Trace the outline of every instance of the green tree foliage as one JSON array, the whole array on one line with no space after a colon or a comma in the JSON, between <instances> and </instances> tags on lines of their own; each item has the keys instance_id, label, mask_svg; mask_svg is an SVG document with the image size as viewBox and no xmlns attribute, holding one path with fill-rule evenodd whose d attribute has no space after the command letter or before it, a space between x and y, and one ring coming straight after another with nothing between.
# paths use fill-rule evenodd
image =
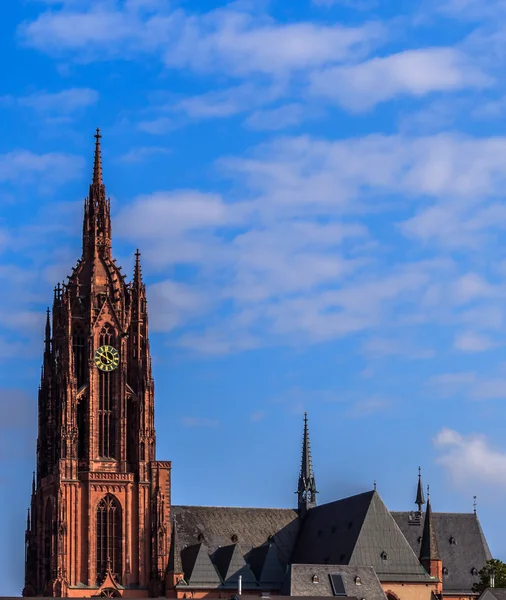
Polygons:
<instances>
[{"instance_id":1,"label":"green tree foliage","mask_svg":"<svg viewBox=\"0 0 506 600\"><path fill-rule=\"evenodd\" d=\"M497 559L490 559L486 564L479 572L480 581L473 585L473 592L482 593L486 588L490 587L490 582L491 574L494 573L494 587L499 588L506 588L506 564Z\"/></svg>"}]
</instances>

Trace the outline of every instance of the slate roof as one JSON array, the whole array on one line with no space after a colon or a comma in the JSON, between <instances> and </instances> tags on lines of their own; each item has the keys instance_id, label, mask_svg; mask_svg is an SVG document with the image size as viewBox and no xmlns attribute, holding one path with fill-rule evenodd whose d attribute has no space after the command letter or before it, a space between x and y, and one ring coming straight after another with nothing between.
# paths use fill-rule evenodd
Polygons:
<instances>
[{"instance_id":1,"label":"slate roof","mask_svg":"<svg viewBox=\"0 0 506 600\"><path fill-rule=\"evenodd\" d=\"M242 587L257 587L257 581L250 568L244 558L243 552L238 544L232 544L232 545L221 547L216 550L212 559L220 575L225 586L231 586L235 588L238 586L239 576L242 576Z\"/></svg>"},{"instance_id":2,"label":"slate roof","mask_svg":"<svg viewBox=\"0 0 506 600\"><path fill-rule=\"evenodd\" d=\"M432 580L421 564L393 518L376 491L371 491L314 508L308 514L304 522L295 550L292 562L310 564L331 564L335 565L372 566L381 581L428 582Z\"/></svg>"},{"instance_id":3,"label":"slate roof","mask_svg":"<svg viewBox=\"0 0 506 600\"><path fill-rule=\"evenodd\" d=\"M372 567L360 567L345 565L327 565L293 564L288 575L288 586L283 590L291 596L301 596L305 597L324 596L334 596L329 574L341 574L347 596L355 596L364 600L386 600L386 597L376 573ZM318 583L314 583L313 578L316 574ZM357 586L357 576L360 583Z\"/></svg>"},{"instance_id":4,"label":"slate roof","mask_svg":"<svg viewBox=\"0 0 506 600\"><path fill-rule=\"evenodd\" d=\"M506 588L493 588L488 588L484 591L480 597L480 600L506 600Z\"/></svg>"},{"instance_id":5,"label":"slate roof","mask_svg":"<svg viewBox=\"0 0 506 600\"><path fill-rule=\"evenodd\" d=\"M445 592L471 591L472 587L480 578L476 575L472 575L472 569L479 571L492 556L477 517L474 513L441 513L433 512L432 516L439 552L444 568L448 569L448 574L443 576L443 588ZM423 518L420 524L409 524L409 512L391 512L393 517L416 554L419 554L423 527ZM452 537L455 543L451 543Z\"/></svg>"},{"instance_id":6,"label":"slate roof","mask_svg":"<svg viewBox=\"0 0 506 600\"><path fill-rule=\"evenodd\" d=\"M207 547L202 543L198 543L184 548L181 552L182 565L186 583L191 586L214 587L221 585L222 581L216 568L211 561Z\"/></svg>"},{"instance_id":7,"label":"slate roof","mask_svg":"<svg viewBox=\"0 0 506 600\"><path fill-rule=\"evenodd\" d=\"M243 588L257 587L260 582L263 589L278 589L282 586L290 559L300 528L300 520L297 511L292 509L268 509L217 507L172 506L172 512L181 551L182 564L187 585L205 586L204 580L208 580L209 587L236 587L239 575L242 575ZM198 565L196 547L206 549L208 556L206 561L200 555ZM216 577L212 577L213 573L210 566L214 569Z\"/></svg>"}]
</instances>

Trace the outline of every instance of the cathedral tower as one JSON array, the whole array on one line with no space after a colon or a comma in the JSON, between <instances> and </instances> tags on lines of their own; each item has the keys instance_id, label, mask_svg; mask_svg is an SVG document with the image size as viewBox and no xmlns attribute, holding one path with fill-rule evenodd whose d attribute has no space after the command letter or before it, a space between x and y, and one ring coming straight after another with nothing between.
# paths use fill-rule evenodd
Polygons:
<instances>
[{"instance_id":1,"label":"cathedral tower","mask_svg":"<svg viewBox=\"0 0 506 600\"><path fill-rule=\"evenodd\" d=\"M132 597L160 595L163 591L170 541L170 462L155 461L156 441L154 423L154 393L149 342L146 291L142 278L139 251L136 255L133 282L127 283L112 255L110 205L102 178L101 135L97 128L92 182L84 208L82 254L66 283L56 285L51 313L47 313L43 362L38 401L37 470L34 478L26 535L26 562L24 595Z\"/></svg>"}]
</instances>

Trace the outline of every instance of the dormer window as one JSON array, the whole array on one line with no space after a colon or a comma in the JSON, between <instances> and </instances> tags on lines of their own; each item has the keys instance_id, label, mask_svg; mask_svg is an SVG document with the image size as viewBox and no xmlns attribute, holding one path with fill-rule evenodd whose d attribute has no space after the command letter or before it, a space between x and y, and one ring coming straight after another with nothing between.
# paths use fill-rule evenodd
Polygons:
<instances>
[{"instance_id":1,"label":"dormer window","mask_svg":"<svg viewBox=\"0 0 506 600\"><path fill-rule=\"evenodd\" d=\"M382 560L387 560L388 558L388 556L386 552L384 551L380 554Z\"/></svg>"},{"instance_id":2,"label":"dormer window","mask_svg":"<svg viewBox=\"0 0 506 600\"><path fill-rule=\"evenodd\" d=\"M450 537L449 541L450 545L456 545L456 541L455 537L451 536L453 537Z\"/></svg>"},{"instance_id":3,"label":"dormer window","mask_svg":"<svg viewBox=\"0 0 506 600\"><path fill-rule=\"evenodd\" d=\"M233 542L234 544L238 542L238 536L235 534L234 533L231 537L232 544Z\"/></svg>"},{"instance_id":4,"label":"dormer window","mask_svg":"<svg viewBox=\"0 0 506 600\"><path fill-rule=\"evenodd\" d=\"M442 571L444 576L448 576L448 568L445 567L444 566Z\"/></svg>"},{"instance_id":5,"label":"dormer window","mask_svg":"<svg viewBox=\"0 0 506 600\"><path fill-rule=\"evenodd\" d=\"M422 536L419 536L417 540L419 544L420 544L422 540Z\"/></svg>"},{"instance_id":6,"label":"dormer window","mask_svg":"<svg viewBox=\"0 0 506 600\"><path fill-rule=\"evenodd\" d=\"M317 576L316 574L312 576L312 581L314 584L318 584L319 583L319 579L318 574Z\"/></svg>"},{"instance_id":7,"label":"dormer window","mask_svg":"<svg viewBox=\"0 0 506 600\"><path fill-rule=\"evenodd\" d=\"M477 569L473 567L471 570L471 575L476 576L478 575L478 573Z\"/></svg>"},{"instance_id":8,"label":"dormer window","mask_svg":"<svg viewBox=\"0 0 506 600\"><path fill-rule=\"evenodd\" d=\"M356 585L360 585L362 584L361 579L359 576L356 576L355 579L355 583Z\"/></svg>"}]
</instances>

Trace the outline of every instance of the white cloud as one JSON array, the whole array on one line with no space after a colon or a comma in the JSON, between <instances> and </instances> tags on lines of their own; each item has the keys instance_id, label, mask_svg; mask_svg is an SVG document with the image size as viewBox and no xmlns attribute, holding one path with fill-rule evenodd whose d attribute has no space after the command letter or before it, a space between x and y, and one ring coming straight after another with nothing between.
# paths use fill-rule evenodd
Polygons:
<instances>
[{"instance_id":1,"label":"white cloud","mask_svg":"<svg viewBox=\"0 0 506 600\"><path fill-rule=\"evenodd\" d=\"M15 150L8 153L0 154L0 182L29 181L42 182L54 184L63 183L76 178L80 175L85 162L80 157L59 153L55 153L37 154L28 150Z\"/></svg>"},{"instance_id":2,"label":"white cloud","mask_svg":"<svg viewBox=\"0 0 506 600\"><path fill-rule=\"evenodd\" d=\"M295 125L299 124L302 120L304 112L304 106L294 103L281 106L273 109L256 111L247 118L245 123L249 128L257 130L267 130L274 131L283 129Z\"/></svg>"},{"instance_id":3,"label":"white cloud","mask_svg":"<svg viewBox=\"0 0 506 600\"><path fill-rule=\"evenodd\" d=\"M355 403L348 412L348 416L358 418L364 418L379 413L383 413L387 411L391 408L393 402L390 399L376 395L363 399Z\"/></svg>"},{"instance_id":4,"label":"white cloud","mask_svg":"<svg viewBox=\"0 0 506 600\"><path fill-rule=\"evenodd\" d=\"M497 346L497 343L489 337L484 335L473 332L465 332L458 334L454 341L454 348L464 352L481 352L489 350Z\"/></svg>"},{"instance_id":5,"label":"white cloud","mask_svg":"<svg viewBox=\"0 0 506 600\"><path fill-rule=\"evenodd\" d=\"M502 487L506 486L506 452L500 450L493 447L484 436L475 434L463 435L453 430L446 428L441 430L433 441L440 454L437 461L448 473L456 485L463 487L484 484Z\"/></svg>"},{"instance_id":6,"label":"white cloud","mask_svg":"<svg viewBox=\"0 0 506 600\"><path fill-rule=\"evenodd\" d=\"M311 93L334 101L351 111L360 112L373 108L377 104L401 95L420 97L436 91L451 91L469 88L481 88L491 84L492 80L471 63L469 59L454 48L429 48L418 50L409 50L382 58L374 58L354 66L331 67L315 73L311 76Z\"/></svg>"},{"instance_id":7,"label":"white cloud","mask_svg":"<svg viewBox=\"0 0 506 600\"><path fill-rule=\"evenodd\" d=\"M127 59L142 53L162 54L166 66L198 70L222 70L234 75L244 75L250 73L263 73L278 75L330 63L337 63L366 53L384 37L384 31L379 24L374 23L348 28L338 25L318 25L308 22L284 24L276 22L266 16L254 17L246 12L227 7L199 15L189 15L180 10L169 12L163 3L144 13L138 10L139 6L129 3L123 8L101 5L88 9L70 6L59 11L45 11L32 21L23 23L18 32L23 42L44 52L59 53L72 52L82 60L101 60L113 57Z\"/></svg>"},{"instance_id":8,"label":"white cloud","mask_svg":"<svg viewBox=\"0 0 506 600\"><path fill-rule=\"evenodd\" d=\"M163 147L153 146L145 146L141 147L137 147L133 148L118 158L118 162L131 163L139 163L147 160L154 156L166 155L171 153L171 149Z\"/></svg>"},{"instance_id":9,"label":"white cloud","mask_svg":"<svg viewBox=\"0 0 506 600\"><path fill-rule=\"evenodd\" d=\"M96 104L99 98L99 93L93 89L85 88L73 88L54 93L45 92L41 91L18 99L19 104L33 109L43 113L48 113L69 114Z\"/></svg>"},{"instance_id":10,"label":"white cloud","mask_svg":"<svg viewBox=\"0 0 506 600\"><path fill-rule=\"evenodd\" d=\"M192 417L188 416L182 418L181 421L184 426L192 428L215 428L219 426L219 421L215 419L206 418L202 417Z\"/></svg>"}]
</instances>

